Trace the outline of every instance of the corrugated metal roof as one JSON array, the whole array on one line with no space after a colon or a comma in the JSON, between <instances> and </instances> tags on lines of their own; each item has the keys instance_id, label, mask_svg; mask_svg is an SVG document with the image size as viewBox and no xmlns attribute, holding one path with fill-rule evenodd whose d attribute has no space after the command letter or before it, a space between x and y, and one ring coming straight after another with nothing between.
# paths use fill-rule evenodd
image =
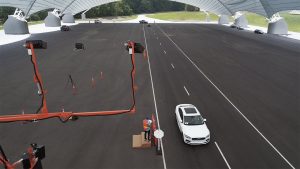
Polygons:
<instances>
[{"instance_id":1,"label":"corrugated metal roof","mask_svg":"<svg viewBox=\"0 0 300 169\"><path fill-rule=\"evenodd\" d=\"M241 11L247 11L259 14L265 16L269 18L274 14L281 11L290 10L300 10L300 0L171 0L174 1L179 2L191 5L198 7L203 10L210 11L217 14L232 15L236 12ZM120 0L0 0L0 6L6 6L15 7L20 9L24 12L27 17L34 13L42 10L51 8L55 8L59 9L63 13L69 13L76 14L82 11L89 9L93 7L112 2L118 1Z\"/></svg>"}]
</instances>

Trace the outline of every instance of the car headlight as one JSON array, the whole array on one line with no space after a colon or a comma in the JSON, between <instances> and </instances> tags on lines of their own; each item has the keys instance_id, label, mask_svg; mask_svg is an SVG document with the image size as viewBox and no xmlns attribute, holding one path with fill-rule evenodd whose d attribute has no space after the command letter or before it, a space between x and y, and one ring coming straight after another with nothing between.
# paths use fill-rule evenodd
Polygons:
<instances>
[{"instance_id":1,"label":"car headlight","mask_svg":"<svg viewBox=\"0 0 300 169\"><path fill-rule=\"evenodd\" d=\"M189 136L184 134L184 137L188 138L186 139L191 139L191 137L189 137Z\"/></svg>"},{"instance_id":2,"label":"car headlight","mask_svg":"<svg viewBox=\"0 0 300 169\"><path fill-rule=\"evenodd\" d=\"M210 138L210 134L209 134L204 138Z\"/></svg>"}]
</instances>

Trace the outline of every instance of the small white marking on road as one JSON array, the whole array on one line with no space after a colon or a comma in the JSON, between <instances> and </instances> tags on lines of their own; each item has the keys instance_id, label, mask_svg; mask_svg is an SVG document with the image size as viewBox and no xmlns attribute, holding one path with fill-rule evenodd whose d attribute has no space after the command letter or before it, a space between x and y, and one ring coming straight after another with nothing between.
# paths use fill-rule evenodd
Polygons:
<instances>
[{"instance_id":1,"label":"small white marking on road","mask_svg":"<svg viewBox=\"0 0 300 169\"><path fill-rule=\"evenodd\" d=\"M155 38L158 40L158 37Z\"/></svg>"},{"instance_id":2,"label":"small white marking on road","mask_svg":"<svg viewBox=\"0 0 300 169\"><path fill-rule=\"evenodd\" d=\"M157 123L158 127L158 129L160 129L160 125L158 112L156 100L155 91L153 81L151 67L148 50L147 37L146 39L145 30L143 26L143 29L144 37L146 48L147 56L148 56L147 58L149 71L151 83L153 97L155 110ZM164 169L167 169L165 157L165 155L163 143L163 139L161 139L161 143L162 157L163 161Z\"/></svg>"},{"instance_id":3,"label":"small white marking on road","mask_svg":"<svg viewBox=\"0 0 300 169\"><path fill-rule=\"evenodd\" d=\"M167 53L164 49L164 53L167 54Z\"/></svg>"},{"instance_id":4,"label":"small white marking on road","mask_svg":"<svg viewBox=\"0 0 300 169\"><path fill-rule=\"evenodd\" d=\"M160 42L160 47L162 45Z\"/></svg>"},{"instance_id":5,"label":"small white marking on road","mask_svg":"<svg viewBox=\"0 0 300 169\"><path fill-rule=\"evenodd\" d=\"M185 86L184 87L184 88L188 96L190 96L190 94Z\"/></svg>"},{"instance_id":6,"label":"small white marking on road","mask_svg":"<svg viewBox=\"0 0 300 169\"><path fill-rule=\"evenodd\" d=\"M171 63L172 68L175 69L175 66Z\"/></svg>"},{"instance_id":7,"label":"small white marking on road","mask_svg":"<svg viewBox=\"0 0 300 169\"><path fill-rule=\"evenodd\" d=\"M293 169L295 169L295 168L281 153L265 136L261 133L247 117L239 110L225 94L213 83L199 67L191 60L188 56L173 40L158 26L158 27L163 34L172 42L177 49L181 52L202 75L212 84L215 88L225 99L226 100L231 104L244 119L248 122L261 137L270 145L289 166Z\"/></svg>"},{"instance_id":8,"label":"small white marking on road","mask_svg":"<svg viewBox=\"0 0 300 169\"><path fill-rule=\"evenodd\" d=\"M221 155L225 162L228 168L231 169L231 168L225 157L217 143L218 142L214 142Z\"/></svg>"}]
</instances>

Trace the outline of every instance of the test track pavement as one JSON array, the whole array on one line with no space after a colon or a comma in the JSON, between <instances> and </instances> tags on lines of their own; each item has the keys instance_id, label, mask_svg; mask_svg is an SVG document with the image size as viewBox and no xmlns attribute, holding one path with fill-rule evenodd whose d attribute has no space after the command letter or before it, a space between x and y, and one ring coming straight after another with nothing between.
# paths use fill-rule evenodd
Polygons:
<instances>
[{"instance_id":1,"label":"test track pavement","mask_svg":"<svg viewBox=\"0 0 300 169\"><path fill-rule=\"evenodd\" d=\"M234 30L225 26L197 24L159 24L147 27L137 24L80 24L72 27L71 32L54 32L32 36L31 39L41 39L48 42L48 49L36 51L40 69L47 91L48 106L51 111L59 111L63 108L67 111L88 111L126 109L131 105L130 84L130 58L122 43L131 40L147 44L159 119L161 128L165 133L163 140L165 162L168 169L179 168L292 168L258 133L207 79L196 67L197 66L278 150L295 168L299 167L299 117L299 59L300 53L299 42L287 38L268 35L258 35L248 32ZM155 113L152 88L148 62L141 54L136 56L137 68L136 78L137 86L137 113L127 115L81 118L75 122L62 123L55 118L35 123L0 123L0 143L12 161L19 159L22 153L30 143L35 142L46 146L46 159L42 161L44 168L164 168L162 156L157 156L154 149L131 149L132 135L142 132L142 119ZM39 104L39 100L32 78L32 66L22 41L7 45L0 46L0 114L29 113L33 113ZM211 141L208 145L192 146L184 144L176 123L174 111L176 104L189 103L196 105L204 117L211 132ZM73 96L71 86L67 83L69 74L71 74L77 86L77 94ZM83 42L87 50L74 51L74 42ZM95 79L95 88L91 87L91 77ZM102 71L103 77L99 78Z\"/></svg>"}]
</instances>

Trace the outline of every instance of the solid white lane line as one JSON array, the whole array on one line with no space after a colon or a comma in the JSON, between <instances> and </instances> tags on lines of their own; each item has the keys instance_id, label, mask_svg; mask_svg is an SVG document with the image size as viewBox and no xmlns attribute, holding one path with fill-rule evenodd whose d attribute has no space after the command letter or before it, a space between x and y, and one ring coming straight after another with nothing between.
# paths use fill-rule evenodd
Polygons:
<instances>
[{"instance_id":1,"label":"solid white lane line","mask_svg":"<svg viewBox=\"0 0 300 169\"><path fill-rule=\"evenodd\" d=\"M190 96L190 94L185 86L184 87L184 88L188 96Z\"/></svg>"},{"instance_id":2,"label":"solid white lane line","mask_svg":"<svg viewBox=\"0 0 300 169\"><path fill-rule=\"evenodd\" d=\"M152 75L151 67L148 50L147 40L146 38L144 26L143 27L144 38L145 42L147 55L148 56L147 58L149 71L151 83L153 97L155 109L156 117L158 128L159 129L160 129L160 125L158 113L156 99L154 87ZM162 157L163 161L164 169L167 169L165 157L165 155L163 143L163 139L161 139L161 143Z\"/></svg>"},{"instance_id":3,"label":"solid white lane line","mask_svg":"<svg viewBox=\"0 0 300 169\"><path fill-rule=\"evenodd\" d=\"M171 63L172 68L175 69L174 65Z\"/></svg>"},{"instance_id":4,"label":"solid white lane line","mask_svg":"<svg viewBox=\"0 0 300 169\"><path fill-rule=\"evenodd\" d=\"M164 49L164 53L167 54L167 53Z\"/></svg>"},{"instance_id":5,"label":"solid white lane line","mask_svg":"<svg viewBox=\"0 0 300 169\"><path fill-rule=\"evenodd\" d=\"M231 168L225 157L217 143L218 142L214 142L221 155L225 162L228 168L228 169L232 169Z\"/></svg>"},{"instance_id":6,"label":"solid white lane line","mask_svg":"<svg viewBox=\"0 0 300 169\"><path fill-rule=\"evenodd\" d=\"M167 35L159 26L158 27L163 34L169 39L182 54L190 61L192 65L194 65L197 70L209 81L222 96L231 104L244 119L248 122L261 137L272 147L291 168L295 169L295 168L281 153L264 135L260 132L246 116L239 110L225 94L213 83L199 67L194 63L180 47L168 36Z\"/></svg>"}]
</instances>

